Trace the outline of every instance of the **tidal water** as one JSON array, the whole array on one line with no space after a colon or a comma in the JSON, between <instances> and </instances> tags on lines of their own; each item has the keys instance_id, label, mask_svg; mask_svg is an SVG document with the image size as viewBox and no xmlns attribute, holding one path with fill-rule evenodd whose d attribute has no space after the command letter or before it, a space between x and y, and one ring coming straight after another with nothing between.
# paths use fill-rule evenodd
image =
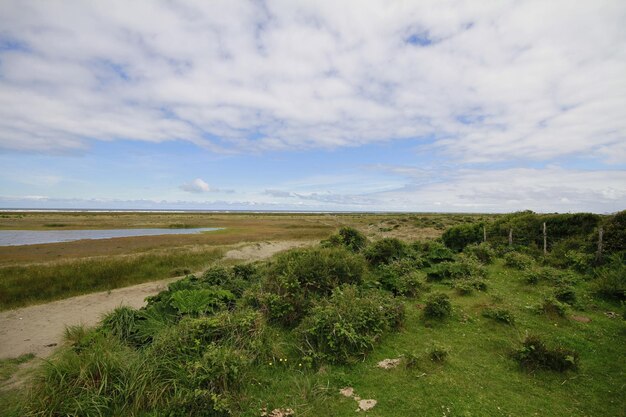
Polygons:
<instances>
[{"instance_id":1,"label":"tidal water","mask_svg":"<svg viewBox=\"0 0 626 417\"><path fill-rule=\"evenodd\" d=\"M193 234L218 230L221 228L190 228L188 229L121 229L99 230L62 230L42 231L20 230L6 230L0 231L0 246L13 246L64 242L87 239L106 239L124 237L165 235L172 235Z\"/></svg>"}]
</instances>

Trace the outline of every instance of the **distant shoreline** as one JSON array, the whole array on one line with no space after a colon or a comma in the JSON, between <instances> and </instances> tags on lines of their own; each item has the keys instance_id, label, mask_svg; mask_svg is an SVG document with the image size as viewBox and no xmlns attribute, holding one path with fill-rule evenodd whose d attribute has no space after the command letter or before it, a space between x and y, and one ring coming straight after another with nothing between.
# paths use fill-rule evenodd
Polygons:
<instances>
[{"instance_id":1,"label":"distant shoreline","mask_svg":"<svg viewBox=\"0 0 626 417\"><path fill-rule=\"evenodd\" d=\"M53 208L49 209L41 208L21 208L17 209L13 208L0 208L0 213L19 213L23 212L34 213L48 212L69 213L91 212L92 213L191 213L236 213L283 214L484 214L480 212L447 212L393 211L360 211L354 210L350 211L332 210L323 211L319 210L256 210L234 209L223 210L215 209L91 209L77 208L71 209Z\"/></svg>"}]
</instances>

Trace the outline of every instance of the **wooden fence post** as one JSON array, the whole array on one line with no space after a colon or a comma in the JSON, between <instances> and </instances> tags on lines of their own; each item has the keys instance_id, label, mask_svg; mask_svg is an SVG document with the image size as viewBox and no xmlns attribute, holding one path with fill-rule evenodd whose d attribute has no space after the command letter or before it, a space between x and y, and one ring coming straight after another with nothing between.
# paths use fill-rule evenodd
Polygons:
<instances>
[{"instance_id":1,"label":"wooden fence post","mask_svg":"<svg viewBox=\"0 0 626 417\"><path fill-rule=\"evenodd\" d=\"M544 257L547 253L547 235L546 224L547 223L543 222L543 249Z\"/></svg>"},{"instance_id":2,"label":"wooden fence post","mask_svg":"<svg viewBox=\"0 0 626 417\"><path fill-rule=\"evenodd\" d=\"M512 246L513 242L513 230L514 229L510 228L509 233L509 246Z\"/></svg>"},{"instance_id":3,"label":"wooden fence post","mask_svg":"<svg viewBox=\"0 0 626 417\"><path fill-rule=\"evenodd\" d=\"M487 239L486 226L483 226L483 242L487 242Z\"/></svg>"},{"instance_id":4,"label":"wooden fence post","mask_svg":"<svg viewBox=\"0 0 626 417\"><path fill-rule=\"evenodd\" d=\"M603 234L603 228L601 225L598 230L598 238L597 249L596 260L601 262L602 258L602 249L603 242L602 244Z\"/></svg>"}]
</instances>

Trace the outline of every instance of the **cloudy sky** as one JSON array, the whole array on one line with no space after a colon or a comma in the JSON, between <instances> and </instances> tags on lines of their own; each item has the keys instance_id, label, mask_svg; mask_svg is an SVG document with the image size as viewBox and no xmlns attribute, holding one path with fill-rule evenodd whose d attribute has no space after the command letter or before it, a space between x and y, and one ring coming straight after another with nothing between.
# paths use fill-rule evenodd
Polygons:
<instances>
[{"instance_id":1,"label":"cloudy sky","mask_svg":"<svg viewBox=\"0 0 626 417\"><path fill-rule=\"evenodd\" d=\"M626 4L623 0L405 1L177 1L1 0L0 11L0 207L65 208L367 210L504 212L517 210L612 212L626 208Z\"/></svg>"}]
</instances>

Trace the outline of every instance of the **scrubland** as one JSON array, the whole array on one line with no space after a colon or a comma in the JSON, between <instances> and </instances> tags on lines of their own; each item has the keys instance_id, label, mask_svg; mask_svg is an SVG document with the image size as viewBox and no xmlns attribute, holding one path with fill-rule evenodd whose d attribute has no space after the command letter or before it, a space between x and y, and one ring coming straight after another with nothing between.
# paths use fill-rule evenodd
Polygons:
<instances>
[{"instance_id":1,"label":"scrubland","mask_svg":"<svg viewBox=\"0 0 626 417\"><path fill-rule=\"evenodd\" d=\"M360 216L318 216L320 245L284 252L266 261L234 264L208 259L206 270L173 283L140 309L121 307L107 314L96 328L68 327L62 348L35 370L26 385L0 395L0 406L8 416L50 415L163 416L354 415L360 400L372 399L368 416L616 416L625 415L626 329L624 302L626 295L626 211L612 216L580 215L542 215L526 212L497 216L434 217L449 220L438 228L424 225L418 215ZM603 252L596 253L599 227L603 227ZM547 252L543 253L543 222L548 229ZM382 368L377 365L386 358L396 366ZM8 376L14 363L2 363ZM512 244L507 241L511 228L515 232Z\"/></svg>"}]
</instances>

